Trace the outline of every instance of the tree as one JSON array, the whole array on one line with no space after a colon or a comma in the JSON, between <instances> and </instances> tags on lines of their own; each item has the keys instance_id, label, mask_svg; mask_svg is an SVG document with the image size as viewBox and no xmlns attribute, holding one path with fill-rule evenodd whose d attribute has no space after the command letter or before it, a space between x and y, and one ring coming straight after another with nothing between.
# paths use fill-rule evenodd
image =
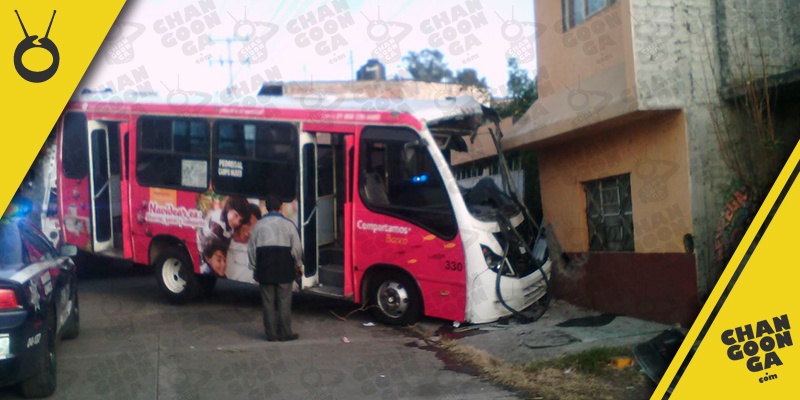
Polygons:
<instances>
[{"instance_id":1,"label":"tree","mask_svg":"<svg viewBox=\"0 0 800 400\"><path fill-rule=\"evenodd\" d=\"M512 116L514 121L522 117L532 104L537 100L538 96L537 84L536 79L530 77L528 71L519 67L518 62L516 58L508 59L509 75L507 86L510 97L510 102L503 108L502 116Z\"/></svg>"},{"instance_id":2,"label":"tree","mask_svg":"<svg viewBox=\"0 0 800 400\"><path fill-rule=\"evenodd\" d=\"M439 50L424 49L418 53L411 51L402 59L406 64L406 68L415 81L442 83L449 83L453 78L453 72L447 68L447 64L443 60L444 56Z\"/></svg>"},{"instance_id":3,"label":"tree","mask_svg":"<svg viewBox=\"0 0 800 400\"><path fill-rule=\"evenodd\" d=\"M455 83L460 84L466 86L473 86L482 89L486 89L487 87L485 78L479 78L476 70L469 68L458 71L455 78Z\"/></svg>"}]
</instances>

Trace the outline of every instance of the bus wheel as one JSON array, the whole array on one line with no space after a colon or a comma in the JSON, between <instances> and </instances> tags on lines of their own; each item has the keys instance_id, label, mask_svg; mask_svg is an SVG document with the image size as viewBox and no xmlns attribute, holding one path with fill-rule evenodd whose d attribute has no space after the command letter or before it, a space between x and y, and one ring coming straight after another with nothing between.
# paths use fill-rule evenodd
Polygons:
<instances>
[{"instance_id":1,"label":"bus wheel","mask_svg":"<svg viewBox=\"0 0 800 400\"><path fill-rule=\"evenodd\" d=\"M175 248L168 248L161 253L155 263L157 280L162 291L169 301L176 303L182 303L192 299L197 294L199 287L198 277L194 274L193 265L190 258L182 250Z\"/></svg>"},{"instance_id":2,"label":"bus wheel","mask_svg":"<svg viewBox=\"0 0 800 400\"><path fill-rule=\"evenodd\" d=\"M422 299L413 283L410 279L402 275L394 274L377 279L372 291L370 298L373 313L377 319L388 325L409 325L418 321L420 317L422 308Z\"/></svg>"}]
</instances>

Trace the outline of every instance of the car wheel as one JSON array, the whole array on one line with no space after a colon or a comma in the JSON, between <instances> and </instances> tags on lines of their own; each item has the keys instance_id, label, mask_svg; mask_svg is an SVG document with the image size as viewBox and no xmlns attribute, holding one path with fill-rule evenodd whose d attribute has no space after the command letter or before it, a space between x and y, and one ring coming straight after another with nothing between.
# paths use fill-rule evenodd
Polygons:
<instances>
[{"instance_id":1,"label":"car wheel","mask_svg":"<svg viewBox=\"0 0 800 400\"><path fill-rule=\"evenodd\" d=\"M63 339L69 340L74 339L78 337L80 332L80 315L79 308L78 293L76 292L74 296L72 308L70 315L69 320L64 328Z\"/></svg>"},{"instance_id":2,"label":"car wheel","mask_svg":"<svg viewBox=\"0 0 800 400\"><path fill-rule=\"evenodd\" d=\"M176 248L168 248L162 252L156 261L155 265L156 269L156 278L162 291L169 301L175 303L183 303L188 301L195 297L201 289L198 277L194 272L193 264L190 257L183 250Z\"/></svg>"},{"instance_id":3,"label":"car wheel","mask_svg":"<svg viewBox=\"0 0 800 400\"><path fill-rule=\"evenodd\" d=\"M21 383L22 395L27 398L40 398L50 396L55 392L56 386L56 314L52 309L48 318L47 327L42 334L37 356L36 363L35 375Z\"/></svg>"},{"instance_id":4,"label":"car wheel","mask_svg":"<svg viewBox=\"0 0 800 400\"><path fill-rule=\"evenodd\" d=\"M391 274L377 279L371 291L370 301L373 306L372 310L375 317L384 323L390 325L409 325L418 321L421 315L422 307L422 299L416 287L410 279L405 276L398 274Z\"/></svg>"}]
</instances>

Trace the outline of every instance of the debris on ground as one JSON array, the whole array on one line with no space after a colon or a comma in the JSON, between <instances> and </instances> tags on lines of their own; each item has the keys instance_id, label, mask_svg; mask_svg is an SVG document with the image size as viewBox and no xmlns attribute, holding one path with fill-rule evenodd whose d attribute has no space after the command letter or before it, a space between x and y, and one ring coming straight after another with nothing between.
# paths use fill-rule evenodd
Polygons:
<instances>
[{"instance_id":1,"label":"debris on ground","mask_svg":"<svg viewBox=\"0 0 800 400\"><path fill-rule=\"evenodd\" d=\"M343 337L342 339L343 343L350 343L350 341L347 337Z\"/></svg>"},{"instance_id":2,"label":"debris on ground","mask_svg":"<svg viewBox=\"0 0 800 400\"><path fill-rule=\"evenodd\" d=\"M619 369L621 369L629 367L633 365L633 359L630 357L612 357L611 362L610 364L612 368Z\"/></svg>"}]
</instances>

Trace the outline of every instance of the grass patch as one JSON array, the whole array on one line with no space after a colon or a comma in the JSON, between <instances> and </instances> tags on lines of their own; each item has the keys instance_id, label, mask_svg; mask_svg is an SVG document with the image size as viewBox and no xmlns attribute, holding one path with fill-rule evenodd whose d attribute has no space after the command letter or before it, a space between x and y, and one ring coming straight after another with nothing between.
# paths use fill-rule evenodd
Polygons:
<instances>
[{"instance_id":1,"label":"grass patch","mask_svg":"<svg viewBox=\"0 0 800 400\"><path fill-rule=\"evenodd\" d=\"M639 400L649 398L654 389L637 368L611 369L608 365L614 357L626 357L632 355L632 349L625 347L598 348L575 354L549 360L520 365L510 364L487 352L468 345L462 345L453 340L443 339L438 346L459 361L470 367L482 377L521 392L525 398L540 400ZM571 368L570 372L564 372Z\"/></svg>"},{"instance_id":2,"label":"grass patch","mask_svg":"<svg viewBox=\"0 0 800 400\"><path fill-rule=\"evenodd\" d=\"M537 373L547 368L551 368L559 370L564 370L572 368L576 371L587 374L595 375L604 371L614 357L632 357L632 350L628 347L600 347L577 353L568 354L558 358L548 360L536 361L524 365L523 369L527 372L532 373Z\"/></svg>"}]
</instances>

